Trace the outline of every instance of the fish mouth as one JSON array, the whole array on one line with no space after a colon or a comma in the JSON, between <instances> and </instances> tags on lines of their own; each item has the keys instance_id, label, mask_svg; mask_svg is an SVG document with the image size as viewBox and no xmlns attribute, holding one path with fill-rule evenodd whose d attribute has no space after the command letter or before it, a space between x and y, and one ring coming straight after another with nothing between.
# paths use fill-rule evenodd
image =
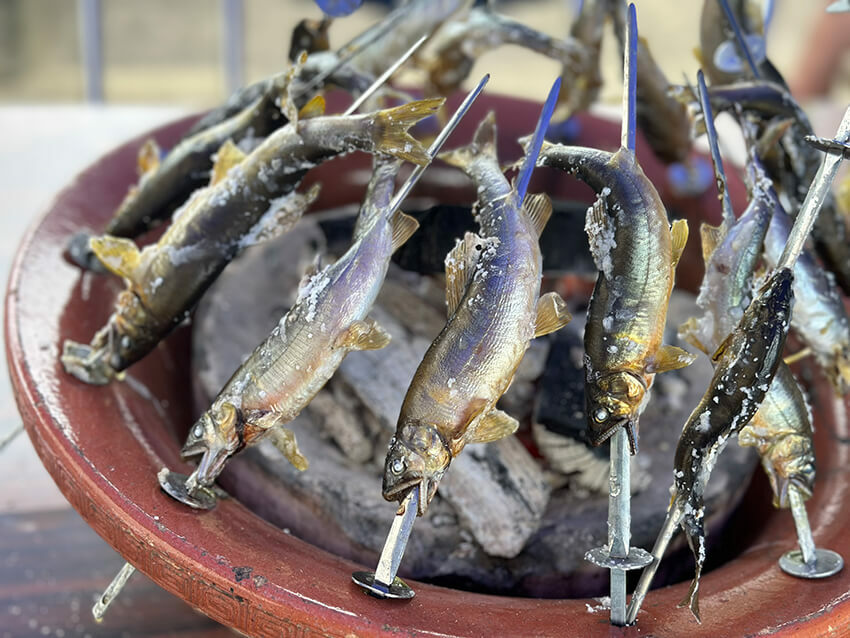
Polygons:
<instances>
[{"instance_id":1,"label":"fish mouth","mask_svg":"<svg viewBox=\"0 0 850 638\"><path fill-rule=\"evenodd\" d=\"M613 436L613 435L620 427L624 427L626 430L631 455L635 455L638 450L637 430L635 422L630 417L624 417L617 420L603 430L590 430L589 439L592 445L598 447Z\"/></svg>"},{"instance_id":2,"label":"fish mouth","mask_svg":"<svg viewBox=\"0 0 850 638\"><path fill-rule=\"evenodd\" d=\"M415 477L415 478L402 482L383 493L385 499L389 501L399 501L403 503L413 489L419 486L419 495L417 507L419 517L423 516L427 510L429 504L436 493L439 482L439 480L422 477Z\"/></svg>"},{"instance_id":3,"label":"fish mouth","mask_svg":"<svg viewBox=\"0 0 850 638\"><path fill-rule=\"evenodd\" d=\"M196 481L200 486L208 487L213 484L217 477L223 470L225 465L231 454L226 447L220 446L206 448L195 472Z\"/></svg>"}]
</instances>

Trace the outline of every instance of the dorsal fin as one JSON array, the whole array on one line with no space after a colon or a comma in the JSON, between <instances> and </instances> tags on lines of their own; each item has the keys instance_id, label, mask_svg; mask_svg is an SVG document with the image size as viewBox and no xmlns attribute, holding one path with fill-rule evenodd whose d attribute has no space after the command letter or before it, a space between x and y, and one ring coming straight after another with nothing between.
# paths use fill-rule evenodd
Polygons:
<instances>
[{"instance_id":1,"label":"dorsal fin","mask_svg":"<svg viewBox=\"0 0 850 638\"><path fill-rule=\"evenodd\" d=\"M154 138L148 138L140 148L137 157L137 165L139 174L143 176L158 169L160 162L160 149Z\"/></svg>"},{"instance_id":2,"label":"dorsal fin","mask_svg":"<svg viewBox=\"0 0 850 638\"><path fill-rule=\"evenodd\" d=\"M105 235L98 237L91 237L90 246L94 254L109 271L128 280L133 281L135 273L141 261L141 254L136 245L129 239Z\"/></svg>"},{"instance_id":3,"label":"dorsal fin","mask_svg":"<svg viewBox=\"0 0 850 638\"><path fill-rule=\"evenodd\" d=\"M469 145L441 153L438 157L445 162L464 170L478 155L486 155L496 159L496 130L495 111L490 111L478 125L473 140Z\"/></svg>"},{"instance_id":4,"label":"dorsal fin","mask_svg":"<svg viewBox=\"0 0 850 638\"><path fill-rule=\"evenodd\" d=\"M685 247L689 233L688 222L684 219L679 219L674 221L671 227L671 244L672 242L671 260L672 268L675 269L678 264Z\"/></svg>"},{"instance_id":5,"label":"dorsal fin","mask_svg":"<svg viewBox=\"0 0 850 638\"><path fill-rule=\"evenodd\" d=\"M702 248L702 252L704 263L708 263L710 258L717 246L724 238L726 230L722 224L719 226L713 226L704 222L700 227L700 231Z\"/></svg>"},{"instance_id":6,"label":"dorsal fin","mask_svg":"<svg viewBox=\"0 0 850 638\"><path fill-rule=\"evenodd\" d=\"M481 238L474 233L467 232L462 240L458 240L454 248L450 251L445 260L446 282L446 299L448 316L452 316L456 310L473 275L481 252L478 248L481 244Z\"/></svg>"},{"instance_id":7,"label":"dorsal fin","mask_svg":"<svg viewBox=\"0 0 850 638\"><path fill-rule=\"evenodd\" d=\"M533 227L538 237L540 236L552 214L552 206L550 198L544 193L528 195L523 202L522 209Z\"/></svg>"},{"instance_id":8,"label":"dorsal fin","mask_svg":"<svg viewBox=\"0 0 850 638\"><path fill-rule=\"evenodd\" d=\"M418 221L414 218L400 211L396 211L391 221L392 229L392 245L391 249L393 253L407 241L419 227Z\"/></svg>"},{"instance_id":9,"label":"dorsal fin","mask_svg":"<svg viewBox=\"0 0 850 638\"><path fill-rule=\"evenodd\" d=\"M232 167L240 163L246 156L233 142L232 139L228 139L219 149L216 154L214 164L211 173L210 182L210 186L214 186L224 178Z\"/></svg>"},{"instance_id":10,"label":"dorsal fin","mask_svg":"<svg viewBox=\"0 0 850 638\"><path fill-rule=\"evenodd\" d=\"M316 95L299 110L298 117L300 119L308 119L324 115L326 106L324 97L320 95Z\"/></svg>"},{"instance_id":11,"label":"dorsal fin","mask_svg":"<svg viewBox=\"0 0 850 638\"><path fill-rule=\"evenodd\" d=\"M287 71L283 85L280 90L279 97L279 107L281 111L290 123L296 127L298 120L298 109L295 103L293 92L294 79L307 59L306 53L302 52L295 64Z\"/></svg>"}]
</instances>

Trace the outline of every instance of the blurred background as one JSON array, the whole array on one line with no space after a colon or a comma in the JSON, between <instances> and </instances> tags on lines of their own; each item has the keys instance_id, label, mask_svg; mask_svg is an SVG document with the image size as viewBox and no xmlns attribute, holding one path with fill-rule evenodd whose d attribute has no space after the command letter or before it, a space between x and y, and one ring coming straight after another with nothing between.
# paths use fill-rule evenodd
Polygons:
<instances>
[{"instance_id":1,"label":"blurred background","mask_svg":"<svg viewBox=\"0 0 850 638\"><path fill-rule=\"evenodd\" d=\"M94 96L110 103L176 104L198 109L217 103L239 84L257 80L284 68L292 29L302 17L322 17L313 0L121 0L0 0L0 102L73 102L87 100L87 89L96 89ZM701 1L671 3L665 0L637 0L639 28L665 73L674 82L679 82L684 72L692 79L698 66L693 50L697 44ZM801 86L803 57L826 2L778 0L767 36L768 56L793 85ZM471 77L488 70L493 75L489 91L527 96L544 95L558 69L558 64L516 47L505 47L483 56ZM566 35L579 0L515 0L495 2L499 11L553 36ZM351 16L337 20L331 28L331 46L337 48L387 12L387 2L368 2ZM613 37L606 37L602 63L607 81L603 97L615 102L620 99L620 67ZM850 94L850 59L845 54L824 97L846 103ZM92 82L85 81L87 64L92 70Z\"/></svg>"}]
</instances>

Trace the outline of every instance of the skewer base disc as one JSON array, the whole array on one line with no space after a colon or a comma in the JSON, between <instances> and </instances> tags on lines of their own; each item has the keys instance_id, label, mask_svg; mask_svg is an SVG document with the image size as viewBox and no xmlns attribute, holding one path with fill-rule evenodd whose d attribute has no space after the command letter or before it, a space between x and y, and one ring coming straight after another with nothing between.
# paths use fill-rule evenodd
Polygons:
<instances>
[{"instance_id":1,"label":"skewer base disc","mask_svg":"<svg viewBox=\"0 0 850 638\"><path fill-rule=\"evenodd\" d=\"M187 475L171 471L164 467L157 475L161 488L171 497L195 509L209 510L215 508L218 499L212 489L198 486L197 490L191 493L186 488Z\"/></svg>"},{"instance_id":2,"label":"skewer base disc","mask_svg":"<svg viewBox=\"0 0 850 638\"><path fill-rule=\"evenodd\" d=\"M815 554L815 560L813 564L807 564L803 561L802 552L798 549L788 551L779 558L779 566L785 573L799 578L816 579L829 577L839 572L843 567L843 558L837 553L831 550L816 547Z\"/></svg>"},{"instance_id":3,"label":"skewer base disc","mask_svg":"<svg viewBox=\"0 0 850 638\"><path fill-rule=\"evenodd\" d=\"M415 593L404 581L397 577L389 587L375 581L375 572L360 571L352 573L352 580L369 594L376 597L384 599L410 599L414 597Z\"/></svg>"},{"instance_id":4,"label":"skewer base disc","mask_svg":"<svg viewBox=\"0 0 850 638\"><path fill-rule=\"evenodd\" d=\"M641 569L652 563L653 559L652 554L641 548L635 547L630 548L628 557L619 557L611 556L608 547L603 546L588 551L585 555L585 559L590 562L599 567L624 570L625 571Z\"/></svg>"}]
</instances>

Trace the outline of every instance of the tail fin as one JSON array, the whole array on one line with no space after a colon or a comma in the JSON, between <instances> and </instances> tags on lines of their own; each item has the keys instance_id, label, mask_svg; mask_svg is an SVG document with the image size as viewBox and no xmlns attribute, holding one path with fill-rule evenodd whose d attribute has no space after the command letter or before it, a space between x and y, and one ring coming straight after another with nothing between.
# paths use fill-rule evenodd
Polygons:
<instances>
[{"instance_id":1,"label":"tail fin","mask_svg":"<svg viewBox=\"0 0 850 638\"><path fill-rule=\"evenodd\" d=\"M437 112L444 102L444 98L433 98L413 102L400 106L380 111L375 116L377 125L375 135L375 142L378 151L421 165L428 164L430 157L426 148L408 133L409 129L420 120Z\"/></svg>"},{"instance_id":2,"label":"tail fin","mask_svg":"<svg viewBox=\"0 0 850 638\"><path fill-rule=\"evenodd\" d=\"M439 154L439 158L451 165L463 169L471 163L475 157L483 154L496 159L496 128L495 113L491 110L480 123L472 141L469 145Z\"/></svg>"},{"instance_id":3,"label":"tail fin","mask_svg":"<svg viewBox=\"0 0 850 638\"><path fill-rule=\"evenodd\" d=\"M543 143L543 139L546 132L560 92L561 78L555 80L552 86L537 123L535 131L523 165L517 177L517 200L522 201L525 195L530 178L535 166Z\"/></svg>"}]
</instances>

